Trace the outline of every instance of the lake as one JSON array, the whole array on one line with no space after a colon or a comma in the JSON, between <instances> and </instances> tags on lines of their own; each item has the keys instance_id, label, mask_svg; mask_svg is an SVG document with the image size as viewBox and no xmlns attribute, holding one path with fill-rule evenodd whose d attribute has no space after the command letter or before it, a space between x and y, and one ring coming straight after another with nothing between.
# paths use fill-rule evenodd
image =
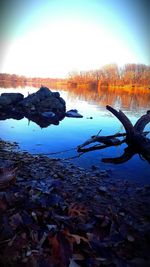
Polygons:
<instances>
[{"instance_id":1,"label":"lake","mask_svg":"<svg viewBox=\"0 0 150 267\"><path fill-rule=\"evenodd\" d=\"M21 150L27 151L31 153L56 153L66 150L70 150L62 153L48 155L49 157L70 158L78 155L75 148L97 133L101 130L101 135L108 135L120 132L124 132L124 129L120 122L110 112L106 110L106 105L110 105L117 109L121 109L126 114L133 124L150 108L150 90L139 89L133 88L132 92L126 88L92 88L94 89L84 88L60 89L49 88L53 91L58 91L65 101L67 110L72 109L77 109L79 113L83 115L83 118L70 118L66 117L57 125L51 125L46 128L40 128L40 126L35 123L24 118L20 120L9 119L1 121L1 127L0 138L1 138L7 141L16 141L19 145ZM106 169L111 171L114 179L118 178L141 183L150 183L150 164L142 159L137 155L125 163L117 165L102 163L101 159L105 157L117 157L121 155L126 145L123 145L115 147L110 147L102 150L89 152L78 158L71 159L72 162L78 166L90 169L92 165L98 166L101 170ZM21 92L26 96L30 93L36 92L38 88L27 86L26 87L8 88L0 88L0 94L4 92ZM150 124L144 129L150 131ZM148 137L150 138L150 133Z\"/></svg>"}]
</instances>

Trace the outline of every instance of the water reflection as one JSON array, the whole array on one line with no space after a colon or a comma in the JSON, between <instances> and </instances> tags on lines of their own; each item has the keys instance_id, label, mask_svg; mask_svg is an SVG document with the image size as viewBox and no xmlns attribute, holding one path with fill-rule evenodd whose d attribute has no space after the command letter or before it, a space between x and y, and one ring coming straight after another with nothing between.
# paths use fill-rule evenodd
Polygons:
<instances>
[{"instance_id":1,"label":"water reflection","mask_svg":"<svg viewBox=\"0 0 150 267\"><path fill-rule=\"evenodd\" d=\"M102 161L106 163L120 164L126 162L132 158L135 154L139 154L140 155L146 160L150 163L150 139L145 136L150 132L144 132L144 129L149 122L150 124L150 111L149 111L144 115L138 119L138 120L134 126L133 125L128 118L122 111L118 111L110 106L107 105L106 107L121 123L124 127L125 131L125 133L118 133L113 135L105 136L99 135L93 136L78 147L78 152L84 153L87 152L95 150L100 150L108 147L115 146L119 146L126 142L127 146L124 150L124 152L121 156L113 158L102 158ZM97 142L100 144L93 145L93 143L97 143ZM88 146L92 144L92 146Z\"/></svg>"},{"instance_id":2,"label":"water reflection","mask_svg":"<svg viewBox=\"0 0 150 267\"><path fill-rule=\"evenodd\" d=\"M51 125L59 125L59 121L61 121L55 117L56 118L51 117L53 118L44 118L44 117L37 114L27 114L25 115L13 112L9 112L9 114L7 111L7 114L5 113L0 114L0 120L14 119L15 120L23 120L21 119L26 118L28 121L28 125L30 125L30 122L34 122L42 128L45 128Z\"/></svg>"},{"instance_id":3,"label":"water reflection","mask_svg":"<svg viewBox=\"0 0 150 267\"><path fill-rule=\"evenodd\" d=\"M10 93L3 93L0 98L0 120L6 120L11 118L16 120L20 120L24 118L27 118L29 122L31 121L36 123L37 124L42 128L50 126L51 124L55 125L59 125L59 121L63 119L64 118L65 110L65 102L60 98L59 93L51 93L49 89L45 87L40 87L40 89L37 93L29 94L29 90L28 92L28 96L23 99L23 95L18 93L14 94ZM55 113L53 112L51 111L55 111ZM23 103L21 102L24 101Z\"/></svg>"},{"instance_id":4,"label":"water reflection","mask_svg":"<svg viewBox=\"0 0 150 267\"><path fill-rule=\"evenodd\" d=\"M116 108L123 110L130 119L133 124L149 109L150 97L150 91L133 88L132 92L125 88L124 89L118 88L92 88L85 87L83 88L73 88L51 89L54 91L59 91L61 96L66 102L67 110L76 108L84 117L81 119L64 118L57 126L53 125L53 124L49 127L41 129L35 122L31 121L30 122L25 118L18 121L14 119L8 119L4 121L1 121L1 130L0 137L6 140L18 142L22 150L26 150L32 153L54 153L76 147L81 144L91 136L97 134L100 129L102 129L102 135L109 135L124 131L122 125L106 109L106 103ZM137 154L130 161L113 167L113 171L116 177L119 175L123 178L147 182L149 182L150 176L150 170L148 162L141 160ZM91 165L98 165L102 169L112 169L112 164L107 163L102 163L100 159L112 156L117 157L121 155L124 150L125 146L124 144L119 147L112 147L99 151L94 151L86 154L81 157L74 160L75 163L83 167L90 168ZM24 88L20 87L14 89L10 88L8 89L0 88L0 93L7 92L18 92L23 93L26 97L30 93L36 92L40 88L40 84L37 88L28 86ZM77 155L76 149L69 152L59 154L55 157L66 158ZM148 124L145 130L150 131L150 125ZM94 119L86 119L90 117Z\"/></svg>"},{"instance_id":5,"label":"water reflection","mask_svg":"<svg viewBox=\"0 0 150 267\"><path fill-rule=\"evenodd\" d=\"M140 88L132 87L134 88L124 87L113 87L110 86L106 87L92 88L86 87L82 87L72 88L69 92L70 97L73 99L77 97L81 100L84 100L90 102L88 103L93 103L93 101L101 106L106 107L104 106L108 105L132 112L139 111L139 109L142 110L146 110L150 108L150 90L148 89Z\"/></svg>"},{"instance_id":6,"label":"water reflection","mask_svg":"<svg viewBox=\"0 0 150 267\"><path fill-rule=\"evenodd\" d=\"M130 88L126 86L127 87L115 87L111 86L103 87L91 87L87 86L83 86L68 88L69 87L63 88L59 87L51 90L66 91L70 100L73 101L76 99L86 101L90 103L94 103L99 104L100 107L104 107L107 105L109 105L132 112L133 111L146 110L150 108L150 90L141 87L137 88L137 87ZM32 93L36 92L40 87L40 84L35 84L33 88L33 86L25 86L27 87L20 86L13 88L4 88L0 87L0 94L4 92L11 92L15 90L15 92L19 92L25 95L27 97L28 93Z\"/></svg>"}]
</instances>

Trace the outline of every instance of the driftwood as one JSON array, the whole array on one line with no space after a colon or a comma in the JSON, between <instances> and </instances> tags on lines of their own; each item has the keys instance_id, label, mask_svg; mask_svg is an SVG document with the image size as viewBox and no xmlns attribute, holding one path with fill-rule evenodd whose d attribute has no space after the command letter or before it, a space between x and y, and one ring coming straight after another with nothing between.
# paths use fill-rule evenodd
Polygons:
<instances>
[{"instance_id":1,"label":"driftwood","mask_svg":"<svg viewBox=\"0 0 150 267\"><path fill-rule=\"evenodd\" d=\"M133 155L138 154L140 155L150 163L150 140L145 136L150 132L143 132L145 127L150 121L150 111L149 111L138 120L134 126L132 124L125 114L120 110L120 111L115 110L115 109L110 106L106 106L107 111L108 110L116 116L122 124L124 126L126 133L120 133L112 135L106 136L98 136L100 135L93 136L85 142L82 145L78 146L78 152L85 152L102 149L107 147L120 145L125 142L128 146L124 149L124 153L120 157L114 158L106 158L102 159L103 162L119 164L128 161ZM90 147L85 148L85 146L95 142L101 143L101 144ZM119 139L119 138L123 138L124 139Z\"/></svg>"}]
</instances>

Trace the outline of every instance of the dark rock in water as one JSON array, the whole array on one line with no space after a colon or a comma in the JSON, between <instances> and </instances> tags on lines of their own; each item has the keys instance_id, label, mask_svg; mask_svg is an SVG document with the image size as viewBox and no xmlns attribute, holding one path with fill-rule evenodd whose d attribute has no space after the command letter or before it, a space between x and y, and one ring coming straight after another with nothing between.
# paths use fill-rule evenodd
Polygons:
<instances>
[{"instance_id":1,"label":"dark rock in water","mask_svg":"<svg viewBox=\"0 0 150 267\"><path fill-rule=\"evenodd\" d=\"M66 117L78 118L82 118L84 117L80 114L78 112L76 109L72 109L66 112Z\"/></svg>"},{"instance_id":2,"label":"dark rock in water","mask_svg":"<svg viewBox=\"0 0 150 267\"><path fill-rule=\"evenodd\" d=\"M67 112L73 112L78 113L78 110L76 109L72 109Z\"/></svg>"},{"instance_id":3,"label":"dark rock in water","mask_svg":"<svg viewBox=\"0 0 150 267\"><path fill-rule=\"evenodd\" d=\"M0 112L0 120L12 119L19 120L23 119L24 117L25 116L21 113L17 112L13 112L9 111L10 112L6 111L8 112Z\"/></svg>"},{"instance_id":4,"label":"dark rock in water","mask_svg":"<svg viewBox=\"0 0 150 267\"><path fill-rule=\"evenodd\" d=\"M23 100L24 96L20 93L2 93L0 97L0 104L1 108L7 108L8 105L10 105L18 103L18 102Z\"/></svg>"},{"instance_id":5,"label":"dark rock in water","mask_svg":"<svg viewBox=\"0 0 150 267\"><path fill-rule=\"evenodd\" d=\"M52 92L46 87L41 87L40 90L35 93L32 94L23 99L19 104L25 111L25 112L29 113L32 112L40 114L46 112L53 112L59 118L63 118L65 115L66 108L65 101L61 98L59 93L57 92Z\"/></svg>"},{"instance_id":6,"label":"dark rock in water","mask_svg":"<svg viewBox=\"0 0 150 267\"><path fill-rule=\"evenodd\" d=\"M43 100L48 99L46 98L51 97L52 93L47 87L41 87L36 93L30 94L19 103L19 105L20 105L24 108L30 108L34 106L32 105L37 105Z\"/></svg>"},{"instance_id":7,"label":"dark rock in water","mask_svg":"<svg viewBox=\"0 0 150 267\"><path fill-rule=\"evenodd\" d=\"M22 94L17 93L6 93L1 95L0 100L0 108L2 112L3 116L1 117L0 115L0 119L4 119L9 118L12 116L18 117L19 118L24 116L30 120L32 120L41 126L42 124L45 127L51 124L59 124L59 120L63 119L65 116L66 108L66 104L63 98L61 98L59 93L57 92L52 92L46 87L42 87L35 93L31 94L24 98Z\"/></svg>"},{"instance_id":8,"label":"dark rock in water","mask_svg":"<svg viewBox=\"0 0 150 267\"><path fill-rule=\"evenodd\" d=\"M39 90L35 93L31 95L28 96L38 95L40 97L38 98L43 98L51 96L53 94L50 90L49 88L42 86L41 86Z\"/></svg>"},{"instance_id":9,"label":"dark rock in water","mask_svg":"<svg viewBox=\"0 0 150 267\"><path fill-rule=\"evenodd\" d=\"M50 96L52 97L48 97L48 98L41 101L39 107L38 107L40 112L46 111L56 113L54 114L58 116L59 117L64 117L65 115L65 102L63 102L61 98L54 97L56 96L54 95Z\"/></svg>"},{"instance_id":10,"label":"dark rock in water","mask_svg":"<svg viewBox=\"0 0 150 267\"><path fill-rule=\"evenodd\" d=\"M57 97L55 98L60 98L60 96L59 92L53 92L53 96Z\"/></svg>"},{"instance_id":11,"label":"dark rock in water","mask_svg":"<svg viewBox=\"0 0 150 267\"><path fill-rule=\"evenodd\" d=\"M55 116L55 113L48 111L46 112L41 113L42 116L46 118L51 118Z\"/></svg>"}]
</instances>

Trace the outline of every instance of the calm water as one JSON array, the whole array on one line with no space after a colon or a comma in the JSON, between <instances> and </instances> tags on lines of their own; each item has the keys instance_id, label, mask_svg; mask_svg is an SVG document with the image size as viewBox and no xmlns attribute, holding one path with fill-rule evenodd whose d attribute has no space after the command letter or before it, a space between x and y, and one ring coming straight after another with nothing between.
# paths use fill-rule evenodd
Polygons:
<instances>
[{"instance_id":1,"label":"calm water","mask_svg":"<svg viewBox=\"0 0 150 267\"><path fill-rule=\"evenodd\" d=\"M83 88L81 89L74 89L66 90L50 89L53 91L59 91L61 96L65 99L67 108L67 110L75 108L85 117L80 119L72 118L66 118L61 121L59 125L50 125L49 127L41 129L38 125L31 121L30 122L25 118L21 120L8 119L4 121L0 121L1 126L0 137L5 140L14 141L19 143L21 150L25 150L31 153L51 153L74 148L86 141L90 136L97 134L101 130L101 134L104 135L114 134L118 132L123 132L124 130L121 124L105 107L108 104L118 109L120 108L129 117L133 124L150 108L150 92L146 92L143 90L139 90L133 89L132 95L128 90L122 89L92 89ZM111 169L114 179L119 177L124 179L137 181L143 183L150 183L150 165L145 161L141 160L139 156L135 155L130 161L119 165L106 164L101 162L101 158L106 157L111 157L120 156L123 152L124 144L120 147L113 147L102 150L90 152L86 153L79 158L70 160L79 166L87 168L91 168L92 165L96 165L101 169ZM22 92L25 96L29 93L37 92L37 88L29 87L19 88L10 88L8 89L0 88L0 94L3 92ZM66 158L76 156L77 154L76 150L71 150L68 152L50 156L53 157ZM150 130L150 125L148 124L146 130ZM89 117L93 117L93 119L89 119Z\"/></svg>"}]
</instances>

